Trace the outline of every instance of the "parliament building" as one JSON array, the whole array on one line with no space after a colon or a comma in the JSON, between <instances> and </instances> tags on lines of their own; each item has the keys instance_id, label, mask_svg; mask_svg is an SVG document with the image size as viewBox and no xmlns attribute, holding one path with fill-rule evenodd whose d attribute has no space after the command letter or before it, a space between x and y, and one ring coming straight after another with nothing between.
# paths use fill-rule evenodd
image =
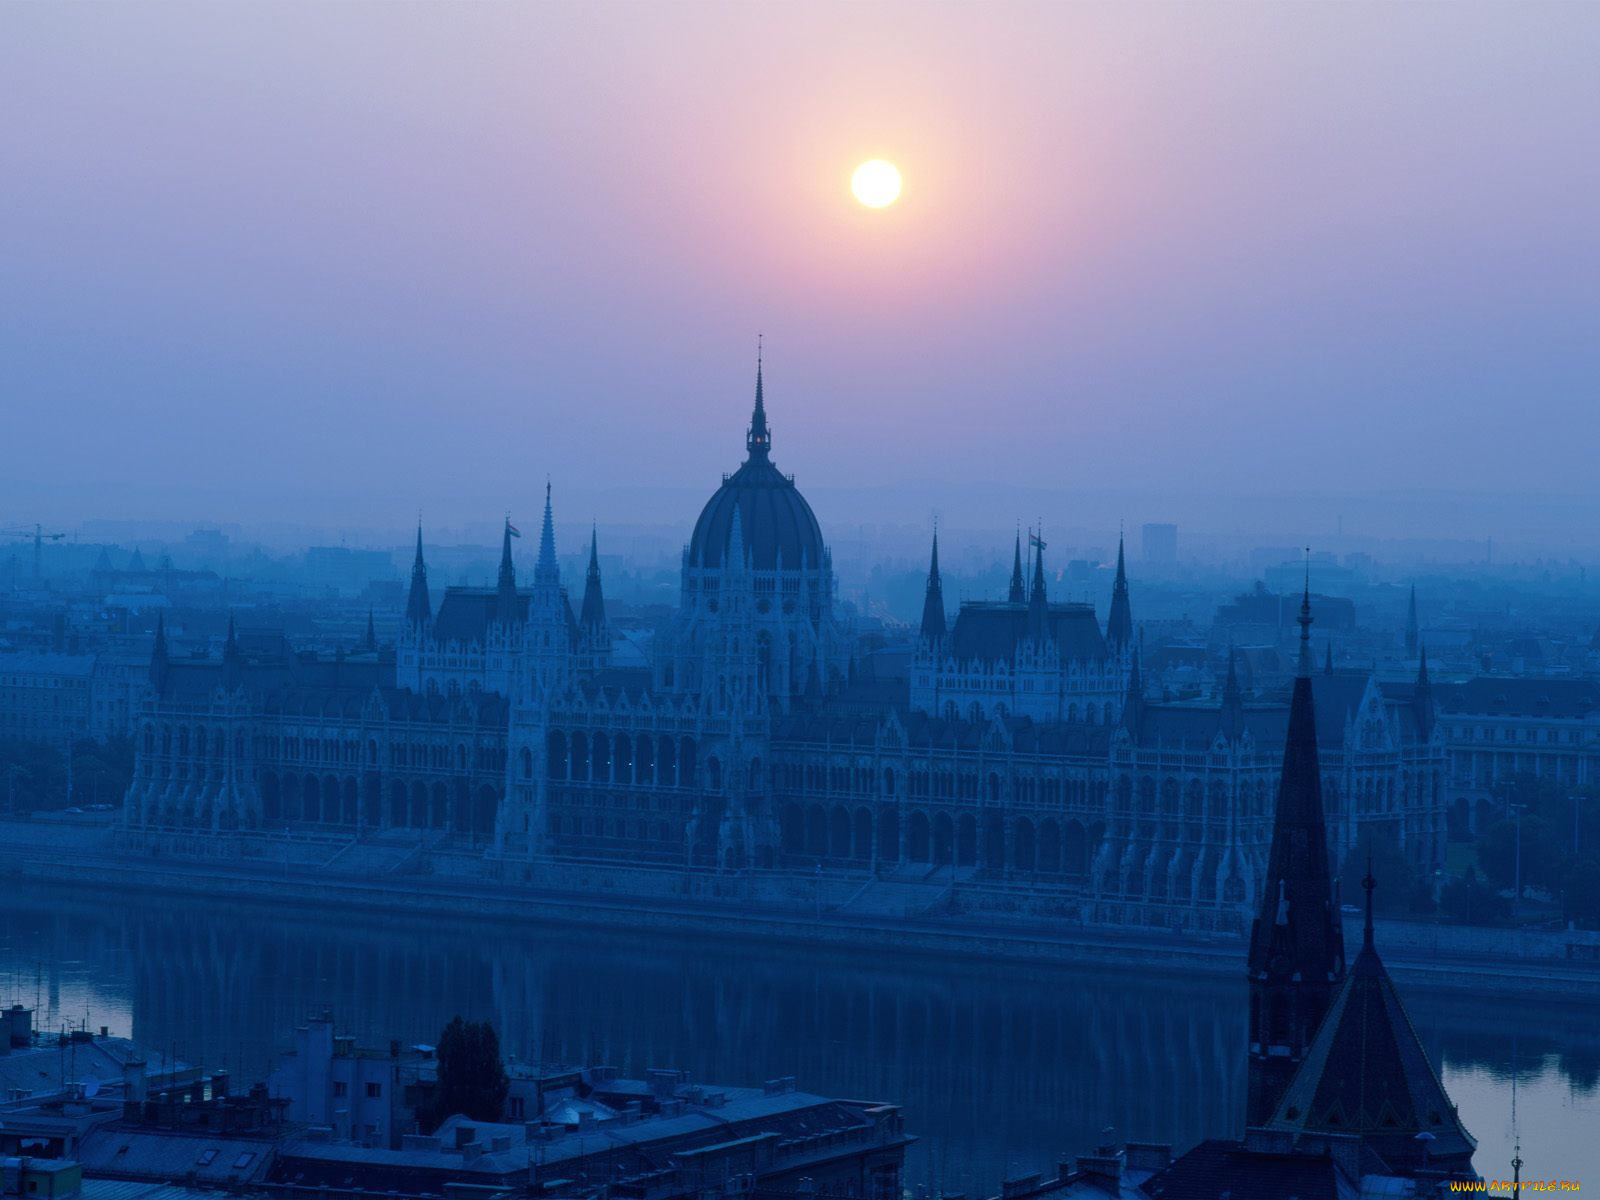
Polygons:
<instances>
[{"instance_id":1,"label":"parliament building","mask_svg":"<svg viewBox=\"0 0 1600 1200\"><path fill-rule=\"evenodd\" d=\"M387 838L477 855L537 878L538 864L563 860L694 871L858 874L863 882L947 880L997 912L1024 904L1087 922L1243 932L1262 891L1290 704L1247 697L1231 667L1219 701L1162 703L1146 696L1123 553L1105 621L1090 604L1052 600L1042 540L1016 543L1008 599L945 606L934 534L923 614L900 674L859 671L860 639L837 607L831 554L810 504L775 463L759 367L744 460L707 501L683 550L679 609L643 667L615 664L595 539L578 603L560 575L549 487L530 587L516 579L508 523L495 588L447 587L434 607L419 528L403 629L393 647L380 647L370 626L363 650L333 659L297 652L280 636L230 630L219 658L175 655L158 629L123 825L134 842L293 833L348 839L352 855ZM1312 678L1332 867L1375 838L1400 846L1421 874L1445 857L1444 745L1425 668L1402 688L1361 673L1318 671Z\"/></svg>"}]
</instances>

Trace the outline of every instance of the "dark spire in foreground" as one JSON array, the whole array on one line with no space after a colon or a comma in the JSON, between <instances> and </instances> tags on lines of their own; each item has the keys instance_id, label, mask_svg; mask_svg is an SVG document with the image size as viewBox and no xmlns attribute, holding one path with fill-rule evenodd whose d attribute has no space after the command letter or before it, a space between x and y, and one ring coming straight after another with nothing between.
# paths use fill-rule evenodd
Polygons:
<instances>
[{"instance_id":1,"label":"dark spire in foreground","mask_svg":"<svg viewBox=\"0 0 1600 1200\"><path fill-rule=\"evenodd\" d=\"M1114 649L1123 650L1131 643L1133 629L1125 564L1124 538L1119 533L1119 544L1113 594L1106 629L1106 640Z\"/></svg>"},{"instance_id":2,"label":"dark spire in foreground","mask_svg":"<svg viewBox=\"0 0 1600 1200\"><path fill-rule=\"evenodd\" d=\"M419 520L417 531L415 556L413 566L406 614L408 623L414 627L419 627L427 623L431 617L431 605L428 592L427 573L423 555L422 528Z\"/></svg>"},{"instance_id":3,"label":"dark spire in foreground","mask_svg":"<svg viewBox=\"0 0 1600 1200\"><path fill-rule=\"evenodd\" d=\"M1301 1066L1264 1125L1284 1132L1359 1136L1366 1150L1379 1157L1390 1174L1413 1177L1425 1171L1458 1176L1470 1172L1475 1141L1462 1125L1415 1032L1406 1010L1375 948L1373 913L1374 881L1370 862L1362 885L1366 892L1363 946L1339 986Z\"/></svg>"},{"instance_id":4,"label":"dark spire in foreground","mask_svg":"<svg viewBox=\"0 0 1600 1200\"><path fill-rule=\"evenodd\" d=\"M1415 585L1411 586L1409 599L1407 623L1405 634L1405 645L1408 656L1417 653L1420 641Z\"/></svg>"},{"instance_id":5,"label":"dark spire in foreground","mask_svg":"<svg viewBox=\"0 0 1600 1200\"><path fill-rule=\"evenodd\" d=\"M1013 566L1010 583L1008 599L1010 603L1020 604L1026 602L1026 595L1022 561L1020 528L1016 535Z\"/></svg>"},{"instance_id":6,"label":"dark spire in foreground","mask_svg":"<svg viewBox=\"0 0 1600 1200\"><path fill-rule=\"evenodd\" d=\"M751 461L765 460L769 457L771 446L771 436L764 405L761 343L758 338L758 365L754 406L751 421L747 435L747 451Z\"/></svg>"},{"instance_id":7,"label":"dark spire in foreground","mask_svg":"<svg viewBox=\"0 0 1600 1200\"><path fill-rule=\"evenodd\" d=\"M1312 670L1312 658L1310 646L1310 629L1313 622L1309 594L1309 550L1308 550L1305 584L1301 608L1297 621L1301 628L1297 674L1301 677L1309 677Z\"/></svg>"},{"instance_id":8,"label":"dark spire in foreground","mask_svg":"<svg viewBox=\"0 0 1600 1200\"><path fill-rule=\"evenodd\" d=\"M946 617L942 596L942 585L938 557L937 529L935 526L920 631L920 637L931 642L944 638L947 632Z\"/></svg>"},{"instance_id":9,"label":"dark spire in foreground","mask_svg":"<svg viewBox=\"0 0 1600 1200\"><path fill-rule=\"evenodd\" d=\"M1271 1115L1321 1023L1345 968L1342 930L1333 901L1311 679L1309 587L1308 583L1301 611L1300 670L1294 684L1271 846L1256 919L1251 932L1248 972L1251 1001L1246 1125L1260 1125Z\"/></svg>"},{"instance_id":10,"label":"dark spire in foreground","mask_svg":"<svg viewBox=\"0 0 1600 1200\"><path fill-rule=\"evenodd\" d=\"M592 525L591 534L591 549L580 613L580 624L587 635L596 636L603 634L606 627L606 618L600 568L598 560L597 533Z\"/></svg>"},{"instance_id":11,"label":"dark spire in foreground","mask_svg":"<svg viewBox=\"0 0 1600 1200\"><path fill-rule=\"evenodd\" d=\"M508 516L504 524L502 551L498 575L495 620L502 625L511 625L518 620L518 599L512 553L511 542L513 536L511 523Z\"/></svg>"}]
</instances>

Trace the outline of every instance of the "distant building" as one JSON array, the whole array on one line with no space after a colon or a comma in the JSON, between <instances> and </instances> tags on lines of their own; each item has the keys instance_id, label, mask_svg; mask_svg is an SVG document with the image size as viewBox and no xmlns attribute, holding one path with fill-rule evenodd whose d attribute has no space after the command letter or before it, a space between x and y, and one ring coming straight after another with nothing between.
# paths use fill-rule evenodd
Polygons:
<instances>
[{"instance_id":1,"label":"distant building","mask_svg":"<svg viewBox=\"0 0 1600 1200\"><path fill-rule=\"evenodd\" d=\"M743 464L707 500L682 555L679 611L642 654L616 656L593 533L580 604L562 583L548 487L531 587L518 582L506 523L496 587L431 590L420 529L396 655L322 660L230 633L219 659L182 658L158 635L124 820L135 840L279 829L479 850L488 876L560 859L712 870L815 871L859 876L861 904L900 903L926 884L925 902L1015 911L1023 903L1081 920L1242 932L1261 884L1270 827L1265 800L1277 781L1273 746L1288 712L1283 699L1246 703L1240 688L1205 709L1148 702L1142 691L1124 547L1119 544L1112 599L1103 623L1092 605L1051 599L1043 538L1016 539L1008 597L946 607L934 537L922 619L912 645L875 655L836 606L832 556L805 496L775 464L759 366ZM1442 859L1430 714L1359 676L1316 680L1327 699L1330 779L1341 855L1368 833L1397 838L1422 870ZM1291 626L1295 605L1265 593L1244 599L1279 632ZM1313 609L1351 623L1349 603L1312 597Z\"/></svg>"},{"instance_id":2,"label":"distant building","mask_svg":"<svg viewBox=\"0 0 1600 1200\"><path fill-rule=\"evenodd\" d=\"M1141 535L1142 558L1146 563L1157 566L1170 566L1178 561L1178 526L1174 524L1158 523L1147 523L1142 526Z\"/></svg>"}]
</instances>

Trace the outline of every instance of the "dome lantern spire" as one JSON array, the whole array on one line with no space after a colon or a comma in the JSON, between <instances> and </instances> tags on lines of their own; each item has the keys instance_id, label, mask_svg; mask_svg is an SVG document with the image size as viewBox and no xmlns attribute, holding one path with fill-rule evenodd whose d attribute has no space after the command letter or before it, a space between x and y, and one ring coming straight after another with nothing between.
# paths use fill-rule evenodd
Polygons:
<instances>
[{"instance_id":1,"label":"dome lantern spire","mask_svg":"<svg viewBox=\"0 0 1600 1200\"><path fill-rule=\"evenodd\" d=\"M751 460L766 460L770 454L771 444L771 435L767 420L764 404L762 370L762 337L758 334L758 361L755 398L751 422L747 435L747 450Z\"/></svg>"}]
</instances>

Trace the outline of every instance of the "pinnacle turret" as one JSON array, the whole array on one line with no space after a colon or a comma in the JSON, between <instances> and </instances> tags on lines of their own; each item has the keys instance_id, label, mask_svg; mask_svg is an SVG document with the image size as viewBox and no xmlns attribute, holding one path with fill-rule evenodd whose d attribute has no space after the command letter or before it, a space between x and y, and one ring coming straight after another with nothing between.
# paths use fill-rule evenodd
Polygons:
<instances>
[{"instance_id":1,"label":"pinnacle turret","mask_svg":"<svg viewBox=\"0 0 1600 1200\"><path fill-rule=\"evenodd\" d=\"M419 520L416 538L416 546L406 613L408 623L415 628L426 624L431 619L431 605L428 592L427 575L423 552L422 528Z\"/></svg>"},{"instance_id":2,"label":"pinnacle turret","mask_svg":"<svg viewBox=\"0 0 1600 1200\"><path fill-rule=\"evenodd\" d=\"M1133 628L1125 564L1124 540L1119 533L1117 565L1112 598L1106 629L1106 640L1112 648L1119 651L1127 648L1132 640Z\"/></svg>"},{"instance_id":3,"label":"pinnacle turret","mask_svg":"<svg viewBox=\"0 0 1600 1200\"><path fill-rule=\"evenodd\" d=\"M579 621L586 636L593 636L603 632L606 626L606 618L600 568L598 558L597 531L591 527L591 546Z\"/></svg>"},{"instance_id":4,"label":"pinnacle turret","mask_svg":"<svg viewBox=\"0 0 1600 1200\"><path fill-rule=\"evenodd\" d=\"M769 457L771 446L771 436L764 405L762 369L762 354L758 340L758 364L754 404L751 421L747 434L747 449L750 460L763 460Z\"/></svg>"},{"instance_id":5,"label":"pinnacle turret","mask_svg":"<svg viewBox=\"0 0 1600 1200\"><path fill-rule=\"evenodd\" d=\"M520 616L511 544L514 529L507 516L503 529L502 550L497 583L495 618L499 624L508 626L517 622Z\"/></svg>"},{"instance_id":6,"label":"pinnacle turret","mask_svg":"<svg viewBox=\"0 0 1600 1200\"><path fill-rule=\"evenodd\" d=\"M936 527L933 536L929 571L926 586L924 605L919 636L930 642L943 639L947 632L946 616L942 594L942 584L939 565L937 531Z\"/></svg>"},{"instance_id":7,"label":"pinnacle turret","mask_svg":"<svg viewBox=\"0 0 1600 1200\"><path fill-rule=\"evenodd\" d=\"M1010 583L1008 599L1010 603L1021 604L1027 601L1022 562L1021 535L1020 528L1016 535L1014 551L1014 560Z\"/></svg>"}]
</instances>

